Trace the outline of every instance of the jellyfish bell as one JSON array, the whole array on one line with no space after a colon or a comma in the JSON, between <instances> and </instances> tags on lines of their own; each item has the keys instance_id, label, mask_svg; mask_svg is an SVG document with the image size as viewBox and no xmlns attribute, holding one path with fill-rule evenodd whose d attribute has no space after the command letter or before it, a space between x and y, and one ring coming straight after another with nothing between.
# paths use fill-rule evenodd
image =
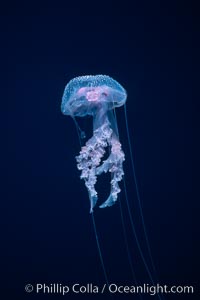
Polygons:
<instances>
[{"instance_id":1,"label":"jellyfish bell","mask_svg":"<svg viewBox=\"0 0 200 300\"><path fill-rule=\"evenodd\" d=\"M113 112L113 108L122 106L126 101L127 95L125 89L116 81L110 77L105 75L97 75L95 76L83 76L74 78L66 85L62 100L61 109L63 114L75 117L83 117L90 114L93 118L93 135L82 148L79 155L76 158L78 168L81 172L80 178L84 180L89 194L90 204L90 212L93 212L93 209L97 202L98 196L95 186L97 180L97 176L103 173L110 172L111 176L111 185L110 194L106 201L99 207L102 208L113 205L117 200L117 195L120 191L118 182L120 182L124 174L123 169L123 161L126 159L121 147L118 136L116 120ZM110 150L110 154L107 159L101 162L108 146Z\"/></svg>"},{"instance_id":2,"label":"jellyfish bell","mask_svg":"<svg viewBox=\"0 0 200 300\"><path fill-rule=\"evenodd\" d=\"M83 76L77 77L73 79L66 85L62 99L61 110L63 114L67 115L71 115L75 116L82 117L86 115L92 115L96 113L95 108L101 104L104 104L108 110L117 107L124 105L126 101L127 95L125 89L116 81L110 77L105 75L97 75L93 76L91 75L89 76Z\"/></svg>"}]
</instances>

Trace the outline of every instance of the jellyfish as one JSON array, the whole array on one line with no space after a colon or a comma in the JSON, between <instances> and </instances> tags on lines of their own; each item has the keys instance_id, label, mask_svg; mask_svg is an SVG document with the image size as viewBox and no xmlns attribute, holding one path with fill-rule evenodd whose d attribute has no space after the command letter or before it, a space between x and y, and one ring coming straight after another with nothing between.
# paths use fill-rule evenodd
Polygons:
<instances>
[{"instance_id":1,"label":"jellyfish","mask_svg":"<svg viewBox=\"0 0 200 300\"><path fill-rule=\"evenodd\" d=\"M92 216L92 220L100 259L107 285L109 283L100 245L94 218L93 210L98 200L98 193L95 188L97 177L103 173L109 172L111 176L110 187L110 192L108 198L98 207L103 208L109 207L116 203L120 189L119 183L124 179L123 163L126 159L120 142L116 117L115 108L119 107L124 105L125 119L132 171L136 192L144 235L147 247L148 254L154 275L153 275L143 251L137 234L129 204L125 181L124 182L124 191L132 232L143 263L152 284L155 285L155 278L157 278L155 267L150 248L145 225L138 186L136 176L127 118L127 114L125 105L127 97L126 91L117 81L106 75L90 75L77 77L73 79L66 85L62 99L61 108L62 113L72 117L78 130L81 132L81 137L85 137L77 123L75 118L78 117L92 116L93 120L93 135L82 148L78 156L76 156L77 166L81 173L80 178L84 180L88 192L90 203L90 212ZM130 250L128 245L124 220L120 203L121 218L123 229L124 240L126 245L127 253L128 258L133 277L137 286L137 283L131 258ZM109 154L107 159L103 160L107 149L109 149ZM161 300L162 298L159 294L158 297Z\"/></svg>"},{"instance_id":2,"label":"jellyfish","mask_svg":"<svg viewBox=\"0 0 200 300\"><path fill-rule=\"evenodd\" d=\"M76 158L78 168L81 172L80 178L84 180L89 196L91 214L98 200L98 193L95 188L98 176L105 172L105 173L110 172L111 176L110 187L110 194L103 204L99 206L101 208L110 207L117 201L120 191L119 183L122 179L124 174L123 168L123 164L125 157L118 135L118 130L114 113L114 109L125 104L127 98L127 94L125 90L117 81L106 75L91 76L82 76L74 78L66 85L62 99L61 110L64 115L68 115L73 118L78 117L84 117L88 115L93 116L93 135L81 149L80 153ZM107 147L110 151L108 158L103 160Z\"/></svg>"}]
</instances>

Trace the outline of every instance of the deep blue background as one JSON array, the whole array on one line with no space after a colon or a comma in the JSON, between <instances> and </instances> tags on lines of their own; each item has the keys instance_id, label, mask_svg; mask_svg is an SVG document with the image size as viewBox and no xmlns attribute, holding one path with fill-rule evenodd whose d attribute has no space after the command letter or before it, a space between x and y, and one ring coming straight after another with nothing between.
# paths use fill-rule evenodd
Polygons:
<instances>
[{"instance_id":1,"label":"deep blue background","mask_svg":"<svg viewBox=\"0 0 200 300\"><path fill-rule=\"evenodd\" d=\"M1 30L6 41L1 47L5 52L5 75L3 79L5 94L1 101L6 104L2 125L6 133L6 154L3 158L2 169L2 179L6 177L6 181L3 185L4 195L1 200L1 226L3 230L1 245L4 283L2 293L4 299L44 299L45 295L26 294L23 287L28 283L57 283L70 284L74 282L101 284L105 282L99 258L89 210L89 203L84 183L80 181L75 159L80 150L78 139L73 121L60 113L61 98L65 86L69 80L76 76L91 74L107 74L121 83L128 92L127 108L131 140L146 226L160 284L176 285L193 284L196 290L196 295L167 297L165 299L197 299L197 287L199 280L199 231L198 220L199 200L195 182L198 175L194 168L197 163L194 142L198 138L195 115L196 107L192 90L196 76L195 67L195 56L198 52L198 26L195 8L175 1L171 7L164 7L156 0L153 5L144 4L133 7L129 14L125 14L121 5L116 13L111 5L103 8L101 3L94 3L94 15L84 10L84 6L76 2L72 9L66 3L64 7L49 5L37 9L28 5L19 4L3 14ZM133 283L125 249L120 215L119 202L111 208L103 210L95 209L95 218L100 242L109 280L125 285ZM130 165L130 160L123 108L119 108L117 112L121 140L126 157L125 170L129 199L137 232L145 255L149 261L145 244ZM137 277L139 283L150 283L137 249L128 218L123 190L121 200L127 228L129 244L132 250L132 258ZM102 202L106 196L108 183L106 175L98 184ZM91 136L91 119L80 120L81 126L86 130L87 138ZM82 299L81 295L71 295L69 299ZM115 298L126 299L128 295L122 295ZM97 16L98 8L103 12ZM95 296L86 294L84 298ZM54 300L61 297L53 295Z\"/></svg>"}]
</instances>

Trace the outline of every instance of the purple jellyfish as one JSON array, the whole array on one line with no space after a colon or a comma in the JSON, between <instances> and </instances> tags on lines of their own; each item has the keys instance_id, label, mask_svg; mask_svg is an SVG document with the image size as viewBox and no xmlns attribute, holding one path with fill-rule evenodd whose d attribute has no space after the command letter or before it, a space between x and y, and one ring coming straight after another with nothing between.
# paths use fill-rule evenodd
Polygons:
<instances>
[{"instance_id":1,"label":"purple jellyfish","mask_svg":"<svg viewBox=\"0 0 200 300\"><path fill-rule=\"evenodd\" d=\"M63 114L73 117L83 117L90 114L93 118L93 135L81 149L80 153L76 158L78 168L81 172L80 178L84 180L89 194L90 204L90 212L93 212L93 209L96 204L98 199L95 187L97 180L97 176L108 171L111 173L111 187L110 194L106 201L99 207L102 208L112 206L117 200L118 194L120 190L118 182L120 182L124 174L123 169L123 162L125 159L125 155L121 148L121 144L118 137L118 132L114 109L121 106L126 102L127 94L124 88L119 83L108 76L104 75L98 75L94 76L83 76L74 78L66 85L62 99L61 109ZM108 146L110 150L110 154L107 159L100 163Z\"/></svg>"}]
</instances>

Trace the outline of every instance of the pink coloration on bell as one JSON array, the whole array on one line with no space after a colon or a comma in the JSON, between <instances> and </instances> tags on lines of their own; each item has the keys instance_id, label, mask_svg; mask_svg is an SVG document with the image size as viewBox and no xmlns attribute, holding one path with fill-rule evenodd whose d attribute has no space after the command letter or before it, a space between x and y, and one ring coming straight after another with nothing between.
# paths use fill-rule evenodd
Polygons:
<instances>
[{"instance_id":1,"label":"pink coloration on bell","mask_svg":"<svg viewBox=\"0 0 200 300\"><path fill-rule=\"evenodd\" d=\"M96 89L97 90L88 91L86 94L86 96L87 100L92 102L92 101L96 102L94 101L98 101L100 94L100 92Z\"/></svg>"}]
</instances>

